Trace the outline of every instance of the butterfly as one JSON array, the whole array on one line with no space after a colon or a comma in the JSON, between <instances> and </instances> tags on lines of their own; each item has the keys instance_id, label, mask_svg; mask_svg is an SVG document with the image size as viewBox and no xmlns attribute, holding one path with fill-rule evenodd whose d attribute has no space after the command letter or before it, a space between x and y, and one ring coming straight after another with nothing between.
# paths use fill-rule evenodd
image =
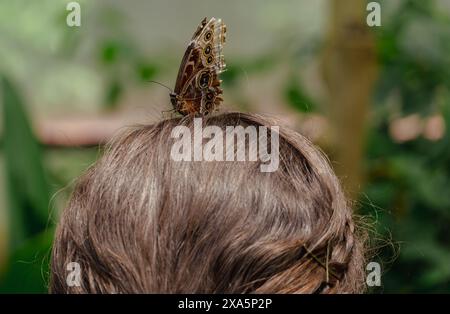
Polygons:
<instances>
[{"instance_id":1,"label":"butterfly","mask_svg":"<svg viewBox=\"0 0 450 314\"><path fill-rule=\"evenodd\" d=\"M180 66L175 86L174 91L170 93L170 100L175 111L183 115L196 114L206 115L217 109L223 100L220 96L224 91L220 88L221 81L218 75L223 72L226 66L222 52L226 36L226 27L222 20L214 18L208 19L204 18L194 34L186 50Z\"/></svg>"}]
</instances>

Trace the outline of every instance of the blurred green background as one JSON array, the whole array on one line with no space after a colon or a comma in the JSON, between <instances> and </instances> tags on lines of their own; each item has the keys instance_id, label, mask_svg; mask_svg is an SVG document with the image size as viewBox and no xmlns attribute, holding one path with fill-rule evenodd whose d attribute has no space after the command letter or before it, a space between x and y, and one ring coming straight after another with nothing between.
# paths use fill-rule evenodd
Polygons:
<instances>
[{"instance_id":1,"label":"blurred green background","mask_svg":"<svg viewBox=\"0 0 450 314\"><path fill-rule=\"evenodd\" d=\"M369 217L369 227L377 229L372 236L376 254L371 259L383 263L382 286L369 291L377 293L450 292L450 140L448 128L450 115L450 1L396 0L377 1L381 6L381 27L367 27L366 0L211 1L117 1L77 1L81 6L81 27L69 27L66 23L68 0L0 0L0 292L46 292L49 256L55 223L70 194L74 181L98 156L103 144L121 128L137 123L150 123L161 119L163 110L171 109L167 90L148 81L153 79L173 87L180 61L187 43L203 16L221 17L227 25L228 35L225 49L228 71L223 74L225 102L222 110L236 110L267 114L280 118L284 124L308 136L329 155L357 213Z\"/></svg>"}]
</instances>

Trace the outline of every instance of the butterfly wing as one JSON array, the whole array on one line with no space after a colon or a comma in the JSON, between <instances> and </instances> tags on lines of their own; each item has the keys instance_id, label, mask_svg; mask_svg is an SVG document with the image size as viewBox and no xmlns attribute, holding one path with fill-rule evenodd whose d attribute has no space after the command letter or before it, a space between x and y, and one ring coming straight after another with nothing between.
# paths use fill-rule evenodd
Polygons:
<instances>
[{"instance_id":1,"label":"butterfly wing","mask_svg":"<svg viewBox=\"0 0 450 314\"><path fill-rule=\"evenodd\" d=\"M194 34L181 63L174 91L177 96L176 107L175 109L183 115L193 113L207 114L217 107L223 99L219 96L222 92L220 85L219 74L225 70L225 64L222 53L223 45L225 41L226 27L220 19L211 18L208 22L205 18L199 26Z\"/></svg>"}]
</instances>

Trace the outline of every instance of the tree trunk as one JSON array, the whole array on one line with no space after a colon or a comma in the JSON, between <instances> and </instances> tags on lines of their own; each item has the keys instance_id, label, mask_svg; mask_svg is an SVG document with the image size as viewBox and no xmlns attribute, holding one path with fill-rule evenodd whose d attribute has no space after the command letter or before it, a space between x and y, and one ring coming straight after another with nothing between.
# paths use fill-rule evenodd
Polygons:
<instances>
[{"instance_id":1,"label":"tree trunk","mask_svg":"<svg viewBox=\"0 0 450 314\"><path fill-rule=\"evenodd\" d=\"M364 144L366 120L377 71L377 67L374 38L366 23L367 13L364 0L332 0L330 4L331 11L330 22L322 62L322 70L328 91L329 115L331 134L330 138L333 148L331 153L334 167L343 184L348 196L354 198L359 191L362 180L362 161Z\"/></svg>"}]
</instances>

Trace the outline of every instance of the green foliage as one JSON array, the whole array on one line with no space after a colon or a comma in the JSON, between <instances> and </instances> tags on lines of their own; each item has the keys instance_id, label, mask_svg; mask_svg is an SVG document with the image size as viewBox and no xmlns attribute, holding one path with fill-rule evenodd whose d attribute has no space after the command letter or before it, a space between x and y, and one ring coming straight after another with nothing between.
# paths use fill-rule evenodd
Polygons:
<instances>
[{"instance_id":1,"label":"green foliage","mask_svg":"<svg viewBox=\"0 0 450 314\"><path fill-rule=\"evenodd\" d=\"M448 292L450 285L450 194L448 190L450 183L450 73L450 19L439 10L435 1L402 0L389 19L382 18L382 27L374 28L381 71L374 95L373 118L369 127L364 161L367 180L360 203L360 213L374 216L377 222L378 233L387 238L392 234L393 241L399 246L398 257L393 260L391 248L382 248L380 259L385 261L381 292ZM11 241L9 262L5 273L0 274L0 292L45 292L49 254L54 231L49 218L49 202L51 193L65 185L96 159L97 149L79 149L60 151L45 150L45 160L55 168L53 173L45 169L40 147L33 134L26 113L26 107L19 93L9 80L2 79L1 88L3 111L3 134L1 152L4 156L6 169L9 228ZM106 6L98 12L98 18L106 29L97 33L93 62L103 79L103 105L108 110L116 109L128 89L139 84L144 86L164 70L164 61L149 59L123 29L122 13ZM296 56L287 56L276 49L250 59L227 59L228 69L221 75L228 95L239 95L241 105L247 102L241 84L252 75L270 75L275 68L284 62L293 69L282 84L280 92L287 104L300 112L317 111L321 104L312 99L299 77L301 67L308 58L318 56L321 46L298 51ZM70 63L77 58L77 47L82 46L85 37L84 28L55 27L49 14L41 21L36 14L25 29L26 36L18 44L10 38L6 50L17 47L12 56L27 51L42 62L45 48L56 42L57 49L49 56ZM393 141L389 133L389 122L392 117L405 115L418 112L421 116L440 113L445 119L447 130L443 138L435 142L421 138L401 144ZM4 14L3 26L10 30L14 27L12 14ZM66 10L58 8L57 25L65 24ZM43 38L27 31L36 29L38 25ZM290 40L273 46L285 47L296 42ZM47 4L45 10L49 11L53 4ZM24 8L17 4L16 12ZM71 192L69 188L65 193L64 198ZM390 99L395 95L395 105Z\"/></svg>"},{"instance_id":2,"label":"green foliage","mask_svg":"<svg viewBox=\"0 0 450 314\"><path fill-rule=\"evenodd\" d=\"M368 182L366 186L365 197L371 201L362 200L362 212L376 216L380 233L386 236L391 232L394 242L399 245L398 256L392 263L386 263L382 291L387 292L446 292L450 286L450 238L448 230L450 223L450 195L447 190L450 185L450 138L448 130L443 138L436 142L420 138L403 144L393 142L388 131L389 114L404 115L415 113L425 116L433 113L443 115L447 128L450 126L450 78L448 69L450 65L450 26L449 19L436 10L434 1L423 1L409 0L402 3L394 14L395 18L386 22L377 32L379 58L382 69L375 95L375 116L379 117L374 123L369 133L366 158ZM400 95L400 104L396 113L388 99L392 93ZM385 248L381 253L381 259L387 261L392 257L392 250ZM431 46L429 39L436 39Z\"/></svg>"},{"instance_id":3,"label":"green foliage","mask_svg":"<svg viewBox=\"0 0 450 314\"><path fill-rule=\"evenodd\" d=\"M437 109L432 106L437 89L443 86L450 88L450 72L444 69L450 68L450 30L450 18L443 18L441 12L435 10L434 1L425 1L409 0L403 2L394 14L395 18L388 21L378 31L378 52L380 63L382 67L382 74L376 96L377 102L383 102L388 95L394 90L398 90L400 94L403 113L419 112L425 114Z\"/></svg>"},{"instance_id":4,"label":"green foliage","mask_svg":"<svg viewBox=\"0 0 450 314\"><path fill-rule=\"evenodd\" d=\"M121 82L117 80L113 79L108 85L106 89L105 102L105 106L111 109L115 108L117 105L123 93L123 86Z\"/></svg>"},{"instance_id":5,"label":"green foliage","mask_svg":"<svg viewBox=\"0 0 450 314\"><path fill-rule=\"evenodd\" d=\"M133 83L136 81L140 83L145 83L153 79L159 71L159 67L154 63L141 56L134 44L124 37L118 37L115 39L106 40L100 47L99 60L104 67L108 82L106 85L104 100L105 107L109 109L113 109L117 107L127 87L130 87L130 77Z\"/></svg>"},{"instance_id":6,"label":"green foliage","mask_svg":"<svg viewBox=\"0 0 450 314\"><path fill-rule=\"evenodd\" d=\"M237 83L244 79L248 79L248 75L256 74L269 73L268 71L274 68L278 61L273 55L269 54L270 55L263 55L250 60L235 60L227 61L227 67L225 72L221 73L221 77L224 85L231 88L240 86Z\"/></svg>"},{"instance_id":7,"label":"green foliage","mask_svg":"<svg viewBox=\"0 0 450 314\"><path fill-rule=\"evenodd\" d=\"M142 62L138 62L136 65L136 69L137 75L139 80L143 82L147 82L154 78L155 76L158 72L158 67L155 65L144 61Z\"/></svg>"},{"instance_id":8,"label":"green foliage","mask_svg":"<svg viewBox=\"0 0 450 314\"><path fill-rule=\"evenodd\" d=\"M26 240L11 256L7 271L0 281L0 293L46 293L48 290L47 286L48 282L49 271L50 249L52 244L54 231L53 229L48 229Z\"/></svg>"},{"instance_id":9,"label":"green foliage","mask_svg":"<svg viewBox=\"0 0 450 314\"><path fill-rule=\"evenodd\" d=\"M301 112L310 112L315 111L316 107L312 100L306 93L302 87L300 83L298 78L292 77L287 84L284 91L285 98L288 104L294 108Z\"/></svg>"},{"instance_id":10,"label":"green foliage","mask_svg":"<svg viewBox=\"0 0 450 314\"><path fill-rule=\"evenodd\" d=\"M3 110L4 140L4 151L7 174L8 201L9 205L9 214L11 225L10 230L11 234L10 238L12 247L15 248L22 243L23 240L39 232L45 228L48 218L49 194L49 190L42 164L40 148L31 130L29 122L24 110L24 106L21 99L12 85L6 78L2 78Z\"/></svg>"},{"instance_id":11,"label":"green foliage","mask_svg":"<svg viewBox=\"0 0 450 314\"><path fill-rule=\"evenodd\" d=\"M46 292L46 284L42 277L42 272L46 272L48 268L43 262L43 257L50 249L53 234L52 230L45 231L48 223L49 215L49 197L50 193L42 161L40 147L33 134L27 117L25 113L25 107L16 90L8 79L2 77L1 82L3 101L3 116L4 134L3 139L4 143L3 150L7 173L8 208L9 226L12 253L7 267L7 271L0 279L0 292Z\"/></svg>"}]
</instances>

